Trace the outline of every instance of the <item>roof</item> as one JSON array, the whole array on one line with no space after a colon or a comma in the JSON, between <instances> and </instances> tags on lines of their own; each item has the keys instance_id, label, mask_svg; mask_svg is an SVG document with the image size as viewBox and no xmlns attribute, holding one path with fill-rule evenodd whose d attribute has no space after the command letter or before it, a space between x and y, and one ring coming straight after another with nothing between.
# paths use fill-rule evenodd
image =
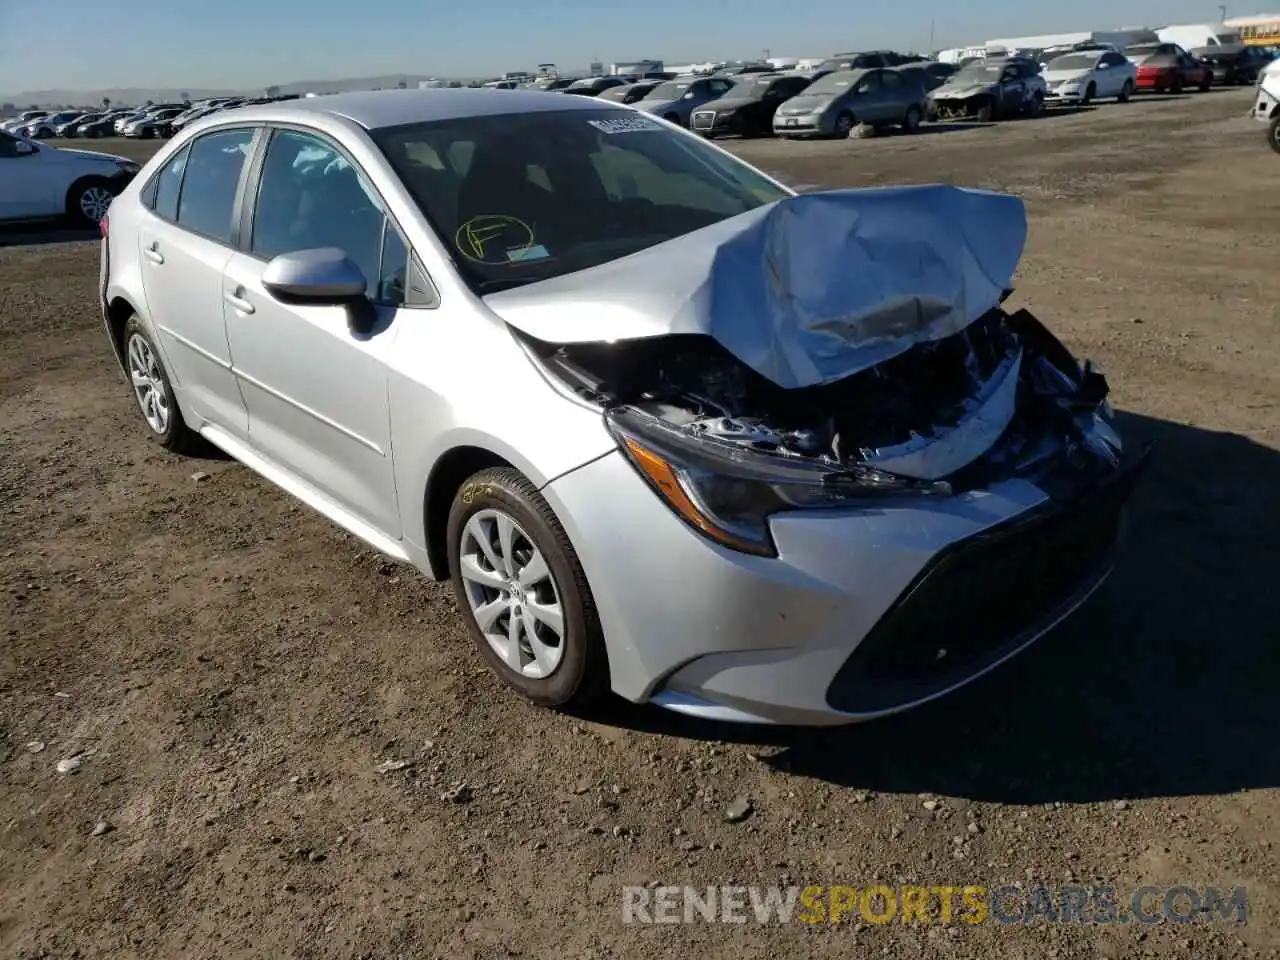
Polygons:
<instances>
[{"instance_id":1,"label":"roof","mask_svg":"<svg viewBox=\"0 0 1280 960\"><path fill-rule=\"evenodd\" d=\"M415 89L353 92L313 97L237 109L234 116L252 120L267 120L304 122L318 114L347 119L369 130L411 123L479 116L575 110L627 109L616 104L591 98L579 98L535 90L509 90L462 88L429 89Z\"/></svg>"}]
</instances>

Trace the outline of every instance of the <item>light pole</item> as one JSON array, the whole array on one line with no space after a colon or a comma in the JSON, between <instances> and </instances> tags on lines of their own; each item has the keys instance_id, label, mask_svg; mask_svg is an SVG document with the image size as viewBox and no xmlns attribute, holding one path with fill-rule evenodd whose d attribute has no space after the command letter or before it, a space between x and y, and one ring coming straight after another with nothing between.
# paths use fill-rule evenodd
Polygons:
<instances>
[{"instance_id":1,"label":"light pole","mask_svg":"<svg viewBox=\"0 0 1280 960\"><path fill-rule=\"evenodd\" d=\"M1227 7L1225 4L1221 4L1217 7L1220 11L1220 22L1224 22L1226 20L1227 12Z\"/></svg>"}]
</instances>

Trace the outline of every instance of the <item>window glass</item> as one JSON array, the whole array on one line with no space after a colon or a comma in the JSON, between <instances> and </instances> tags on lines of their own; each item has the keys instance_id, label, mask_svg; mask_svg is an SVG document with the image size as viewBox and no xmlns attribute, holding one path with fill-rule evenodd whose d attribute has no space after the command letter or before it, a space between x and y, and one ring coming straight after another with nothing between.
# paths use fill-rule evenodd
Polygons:
<instances>
[{"instance_id":1,"label":"window glass","mask_svg":"<svg viewBox=\"0 0 1280 960\"><path fill-rule=\"evenodd\" d=\"M460 118L375 131L374 138L474 289L484 293L578 271L625 256L789 195L745 165L694 139L668 130L658 121L615 108ZM445 169L420 161L429 156L448 158Z\"/></svg>"},{"instance_id":2,"label":"window glass","mask_svg":"<svg viewBox=\"0 0 1280 960\"><path fill-rule=\"evenodd\" d=\"M265 157L252 228L251 253L267 261L283 253L326 247L341 248L364 274L371 295L377 290L380 279L380 255L384 214L373 193L354 167L330 144L316 136L281 129L273 135Z\"/></svg>"},{"instance_id":3,"label":"window glass","mask_svg":"<svg viewBox=\"0 0 1280 960\"><path fill-rule=\"evenodd\" d=\"M230 243L235 198L241 174L254 133L251 128L208 133L196 140L189 149L182 178L182 188L178 197L176 222L182 227L224 243Z\"/></svg>"},{"instance_id":4,"label":"window glass","mask_svg":"<svg viewBox=\"0 0 1280 960\"><path fill-rule=\"evenodd\" d=\"M376 291L371 291L376 302L400 306L406 302L406 281L409 258L409 252L407 244L397 228L388 219L384 219L384 233L378 284Z\"/></svg>"},{"instance_id":5,"label":"window glass","mask_svg":"<svg viewBox=\"0 0 1280 960\"><path fill-rule=\"evenodd\" d=\"M172 221L177 219L179 194L190 148L185 148L169 161L156 177L152 188L154 200L151 206L158 215Z\"/></svg>"},{"instance_id":6,"label":"window glass","mask_svg":"<svg viewBox=\"0 0 1280 960\"><path fill-rule=\"evenodd\" d=\"M887 71L881 75L881 82L887 92L898 92L903 86L902 77L898 74L894 72Z\"/></svg>"},{"instance_id":7,"label":"window glass","mask_svg":"<svg viewBox=\"0 0 1280 960\"><path fill-rule=\"evenodd\" d=\"M871 73L861 79L857 84L854 91L859 94L865 94L880 91L880 75L877 73Z\"/></svg>"}]
</instances>

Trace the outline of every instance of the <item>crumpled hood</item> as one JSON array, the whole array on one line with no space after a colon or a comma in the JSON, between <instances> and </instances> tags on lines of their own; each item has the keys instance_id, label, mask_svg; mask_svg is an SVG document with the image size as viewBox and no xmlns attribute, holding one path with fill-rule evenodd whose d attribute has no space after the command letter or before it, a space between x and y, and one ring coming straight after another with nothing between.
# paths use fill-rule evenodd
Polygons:
<instances>
[{"instance_id":1,"label":"crumpled hood","mask_svg":"<svg viewBox=\"0 0 1280 960\"><path fill-rule=\"evenodd\" d=\"M549 343L601 342L683 334L709 335L743 363L783 388L798 388L834 381L884 362L917 344L953 335L997 305L1011 282L1027 237L1023 201L1010 195L939 185L829 191L789 197L598 267L484 297L490 309L518 330Z\"/></svg>"},{"instance_id":2,"label":"crumpled hood","mask_svg":"<svg viewBox=\"0 0 1280 960\"><path fill-rule=\"evenodd\" d=\"M944 84L933 91L930 95L936 98L951 98L964 99L981 94L990 93L998 84L981 84L965 83L963 84Z\"/></svg>"}]
</instances>

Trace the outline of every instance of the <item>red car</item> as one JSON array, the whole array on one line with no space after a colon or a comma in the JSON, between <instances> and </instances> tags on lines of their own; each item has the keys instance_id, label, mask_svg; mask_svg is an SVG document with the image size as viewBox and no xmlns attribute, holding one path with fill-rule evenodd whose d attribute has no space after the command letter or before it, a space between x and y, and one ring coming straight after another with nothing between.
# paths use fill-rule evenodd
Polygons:
<instances>
[{"instance_id":1,"label":"red car","mask_svg":"<svg viewBox=\"0 0 1280 960\"><path fill-rule=\"evenodd\" d=\"M1136 89L1160 92L1179 93L1190 87L1206 92L1212 84L1213 72L1210 65L1192 56L1176 44L1163 43L1137 45L1126 48L1125 54L1136 66Z\"/></svg>"}]
</instances>

